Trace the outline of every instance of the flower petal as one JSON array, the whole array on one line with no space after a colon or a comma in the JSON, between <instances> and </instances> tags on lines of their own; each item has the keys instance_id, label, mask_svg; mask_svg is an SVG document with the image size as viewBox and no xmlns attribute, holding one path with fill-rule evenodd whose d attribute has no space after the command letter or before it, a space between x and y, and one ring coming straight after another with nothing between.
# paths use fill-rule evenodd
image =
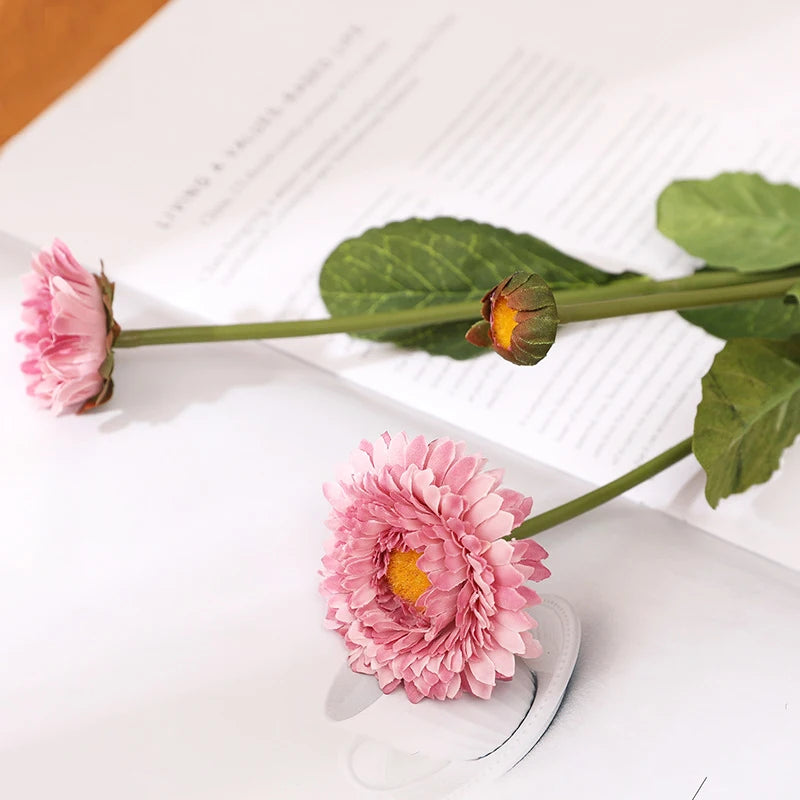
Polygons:
<instances>
[{"instance_id":1,"label":"flower petal","mask_svg":"<svg viewBox=\"0 0 800 800\"><path fill-rule=\"evenodd\" d=\"M33 274L25 277L22 284L27 297L23 302L22 320L26 327L16 337L29 351L22 368L30 380L28 391L54 412L78 411L105 401L110 397L112 387L108 371L110 347L117 329L110 316L110 298L113 287L104 276L93 276L82 267L63 243L56 239L51 252L42 251L34 256L32 263Z\"/></svg>"}]
</instances>

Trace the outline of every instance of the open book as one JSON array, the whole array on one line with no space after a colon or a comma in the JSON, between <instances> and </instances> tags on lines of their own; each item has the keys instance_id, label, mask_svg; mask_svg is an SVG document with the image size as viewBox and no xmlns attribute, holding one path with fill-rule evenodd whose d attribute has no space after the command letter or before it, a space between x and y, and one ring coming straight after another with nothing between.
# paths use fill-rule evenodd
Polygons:
<instances>
[{"instance_id":1,"label":"open book","mask_svg":"<svg viewBox=\"0 0 800 800\"><path fill-rule=\"evenodd\" d=\"M30 249L62 237L90 270L104 260L123 327L324 316L315 280L324 258L342 239L393 219L444 214L483 220L533 234L600 266L672 277L696 266L654 231L654 198L670 180L741 168L800 183L799 114L794 79L799 67L800 11L788 0L736 8L721 0L699 0L660 7L627 0L590 4L491 3L413 0L392 11L366 0L280 4L173 0L156 18L0 153L0 352L9 371L1 390L4 443L0 639L0 795L23 799L82 797L386 797L347 781L339 733L327 729L321 711L329 679L342 664L342 642L322 629L317 580L325 505L318 487L360 437L376 437L384 427L471 439L541 511L616 476L689 435L701 377L722 344L670 312L563 329L548 357L535 368L516 368L491 355L460 363L346 337L119 351L115 401L95 415L55 419L29 409L16 368L17 286ZM795 797L800 780L797 763L800 577L800 546L792 507L800 469L800 449L786 454L780 476L712 510L704 505L701 468L688 459L631 495L666 514L620 502L543 535L554 575L542 589L569 597L586 631L578 671L554 724L532 754L503 779L496 796L660 798ZM781 563L776 565L697 531L680 519Z\"/></svg>"},{"instance_id":2,"label":"open book","mask_svg":"<svg viewBox=\"0 0 800 800\"><path fill-rule=\"evenodd\" d=\"M6 149L0 162L0 230L41 245L62 236L89 267L102 258L112 279L215 322L325 316L315 280L324 257L344 238L397 218L444 215L473 218L528 232L600 266L635 269L660 278L685 273L695 265L654 229L654 202L660 190L676 177L707 177L723 170L759 170L771 178L800 181L792 86L782 96L774 74L799 67L794 43L800 17L781 8L754 11L753 27L714 16L718 3L701 3L696 31L712 25L718 46L688 37L674 54L651 31L632 44L624 30L605 29L602 49L594 40L565 42L565 12L550 10L543 26L534 11L514 2L492 17L469 5L434 2L412 6L390 18L370 3L300 4L270 12L281 35L264 44L262 29L210 4L176 3ZM548 358L534 369L518 369L486 356L465 364L340 338L278 342L277 346L361 384L591 482L604 483L690 435L702 376L722 344L671 312L584 325L562 331ZM692 459L634 491L632 496L788 565L800 568L800 546L791 534L796 525L784 500L800 474L800 453L788 453L782 476L712 510L705 505L702 476ZM733 91L728 78L746 49L749 66ZM616 12L636 24L636 5L622 2ZM207 30L218 29L219 50L208 52Z\"/></svg>"}]
</instances>

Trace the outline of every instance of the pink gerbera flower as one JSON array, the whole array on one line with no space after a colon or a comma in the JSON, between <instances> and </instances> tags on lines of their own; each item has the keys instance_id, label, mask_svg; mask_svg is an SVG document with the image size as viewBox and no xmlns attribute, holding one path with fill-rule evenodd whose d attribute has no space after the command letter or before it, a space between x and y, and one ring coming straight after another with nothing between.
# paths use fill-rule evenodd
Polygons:
<instances>
[{"instance_id":1,"label":"pink gerbera flower","mask_svg":"<svg viewBox=\"0 0 800 800\"><path fill-rule=\"evenodd\" d=\"M514 491L500 488L501 470L484 470L485 458L465 454L465 445L441 438L428 444L423 437L385 434L374 443L361 442L339 484L327 484L324 491L333 508L327 524L334 532L324 555L321 590L329 605L325 624L342 635L349 650L349 664L355 672L375 674L385 694L402 685L410 700L456 698L464 691L488 699L497 680L509 680L515 671L515 654L534 658L542 648L531 632L536 623L524 610L541 600L524 582L542 580L551 573L541 562L548 554L533 540L510 541L503 539L529 515L531 500Z\"/></svg>"},{"instance_id":2,"label":"pink gerbera flower","mask_svg":"<svg viewBox=\"0 0 800 800\"><path fill-rule=\"evenodd\" d=\"M56 413L86 410L109 400L113 386L111 379L113 360L111 349L119 328L114 322L111 310L114 286L103 276L92 275L79 264L65 244L56 240L51 251L41 251L32 261L33 274L23 278L27 297L23 302L23 321L27 327L15 337L30 350L21 367L28 380L27 392Z\"/></svg>"}]
</instances>

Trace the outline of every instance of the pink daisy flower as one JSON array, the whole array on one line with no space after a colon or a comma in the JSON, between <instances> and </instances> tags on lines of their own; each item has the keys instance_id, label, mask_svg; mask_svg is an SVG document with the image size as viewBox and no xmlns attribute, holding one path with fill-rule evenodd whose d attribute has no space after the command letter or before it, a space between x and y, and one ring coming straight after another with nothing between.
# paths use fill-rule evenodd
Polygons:
<instances>
[{"instance_id":1,"label":"pink daisy flower","mask_svg":"<svg viewBox=\"0 0 800 800\"><path fill-rule=\"evenodd\" d=\"M27 391L45 407L59 413L66 411L84 411L110 399L112 388L111 374L113 367L111 348L119 329L113 321L111 309L113 286L103 275L92 275L79 264L65 244L56 239L51 252L44 250L34 257L32 263L33 273L23 279L27 297L23 302L22 319L26 326L16 337L29 351L21 367L28 380Z\"/></svg>"},{"instance_id":2,"label":"pink daisy flower","mask_svg":"<svg viewBox=\"0 0 800 800\"><path fill-rule=\"evenodd\" d=\"M515 491L499 488L502 474L500 470L484 470L485 458L465 454L465 445L441 438L428 444L422 436L411 440L403 433L393 436L385 434L374 443L362 442L338 484L326 484L324 491L333 508L327 524L334 532L323 559L321 591L328 604L326 626L341 633L349 650L349 664L356 673L375 674L385 694L402 685L412 703L427 697L442 700L456 698L464 691L488 699L497 681L513 677L516 655L536 657L542 648L532 634L536 622L524 611L541 600L525 582L540 581L551 574L541 562L548 554L533 540L510 541L503 539L529 515L532 501Z\"/></svg>"}]
</instances>

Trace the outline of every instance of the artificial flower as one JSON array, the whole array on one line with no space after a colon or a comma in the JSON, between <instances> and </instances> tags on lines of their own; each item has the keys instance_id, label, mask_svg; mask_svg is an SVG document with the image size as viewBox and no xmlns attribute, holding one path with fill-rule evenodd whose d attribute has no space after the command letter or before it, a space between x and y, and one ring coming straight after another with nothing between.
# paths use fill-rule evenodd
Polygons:
<instances>
[{"instance_id":1,"label":"artificial flower","mask_svg":"<svg viewBox=\"0 0 800 800\"><path fill-rule=\"evenodd\" d=\"M542 649L532 632L537 624L525 610L541 600L525 582L542 580L551 573L541 562L548 555L536 541L503 539L528 516L532 501L515 491L500 488L501 470L485 470L485 458L465 453L465 445L442 437L429 443L421 436L410 440L403 433L360 444L338 483L325 485L325 494L333 507L327 524L333 532L323 559L321 591L328 604L326 625L341 634L349 651L348 661L354 672L375 674L385 694L402 686L413 703L427 697L441 700L456 698L465 692L488 699L497 680L509 680L515 672L515 656L536 657Z\"/></svg>"},{"instance_id":2,"label":"artificial flower","mask_svg":"<svg viewBox=\"0 0 800 800\"><path fill-rule=\"evenodd\" d=\"M32 259L33 274L25 276L22 320L26 326L16 337L29 351L21 367L28 380L27 392L56 414L68 411L82 412L110 400L113 388L111 377L113 366L112 346L119 329L112 316L113 285L102 275L93 275L81 266L64 243L56 240L51 251L43 250Z\"/></svg>"},{"instance_id":3,"label":"artificial flower","mask_svg":"<svg viewBox=\"0 0 800 800\"><path fill-rule=\"evenodd\" d=\"M482 314L484 319L474 324L466 334L467 341L479 347L490 348L507 360L518 365L534 365L543 359L554 341L558 325L558 319L554 297L547 283L539 275L517 271L491 290L483 297Z\"/></svg>"}]
</instances>

